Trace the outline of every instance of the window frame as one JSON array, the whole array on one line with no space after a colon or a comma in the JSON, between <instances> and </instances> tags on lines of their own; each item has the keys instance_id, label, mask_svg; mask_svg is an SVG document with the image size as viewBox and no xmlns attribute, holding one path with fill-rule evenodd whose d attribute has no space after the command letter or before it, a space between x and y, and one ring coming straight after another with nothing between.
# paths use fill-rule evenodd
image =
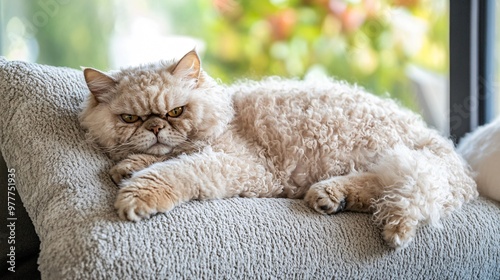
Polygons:
<instances>
[{"instance_id":1,"label":"window frame","mask_svg":"<svg viewBox=\"0 0 500 280\"><path fill-rule=\"evenodd\" d=\"M495 0L450 0L450 77L449 81L450 97L449 103L450 117L450 136L457 144L464 135L480 126L489 122L494 118L494 107L495 95L494 78L495 18Z\"/></svg>"}]
</instances>

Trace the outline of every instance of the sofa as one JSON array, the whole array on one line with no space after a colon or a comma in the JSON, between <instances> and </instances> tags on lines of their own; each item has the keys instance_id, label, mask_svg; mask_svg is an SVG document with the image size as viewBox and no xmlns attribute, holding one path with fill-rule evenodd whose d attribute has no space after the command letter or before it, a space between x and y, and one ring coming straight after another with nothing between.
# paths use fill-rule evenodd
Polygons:
<instances>
[{"instance_id":1,"label":"sofa","mask_svg":"<svg viewBox=\"0 0 500 280\"><path fill-rule=\"evenodd\" d=\"M107 173L113 162L87 140L77 118L83 100L88 91L80 70L0 59L0 133L2 208L1 245L2 279L295 279L500 279L500 204L481 197L443 219L441 228L423 226L418 230L415 240L406 248L397 250L386 246L370 214L348 212L327 216L316 213L301 200L272 198L235 198L206 201L193 201L183 204L169 212L137 223L120 220L113 206L118 189ZM16 272L10 271L13 263Z\"/></svg>"}]
</instances>

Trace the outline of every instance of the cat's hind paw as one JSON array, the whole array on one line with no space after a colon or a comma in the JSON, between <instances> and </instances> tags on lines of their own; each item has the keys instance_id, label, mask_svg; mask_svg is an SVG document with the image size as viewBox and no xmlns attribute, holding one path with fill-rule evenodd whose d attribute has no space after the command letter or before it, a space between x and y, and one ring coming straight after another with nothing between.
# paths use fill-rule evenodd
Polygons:
<instances>
[{"instance_id":1,"label":"cat's hind paw","mask_svg":"<svg viewBox=\"0 0 500 280\"><path fill-rule=\"evenodd\" d=\"M384 239L388 245L392 247L397 249L401 249L407 247L408 245L413 239L415 235L417 226L415 222L403 219L395 219L386 222L386 223L383 227L382 234Z\"/></svg>"},{"instance_id":2,"label":"cat's hind paw","mask_svg":"<svg viewBox=\"0 0 500 280\"><path fill-rule=\"evenodd\" d=\"M329 180L325 181L319 182L311 186L306 195L304 199L308 204L312 208L318 212L324 214L334 214L345 210L347 205L346 197L340 190L340 188L334 180Z\"/></svg>"}]
</instances>

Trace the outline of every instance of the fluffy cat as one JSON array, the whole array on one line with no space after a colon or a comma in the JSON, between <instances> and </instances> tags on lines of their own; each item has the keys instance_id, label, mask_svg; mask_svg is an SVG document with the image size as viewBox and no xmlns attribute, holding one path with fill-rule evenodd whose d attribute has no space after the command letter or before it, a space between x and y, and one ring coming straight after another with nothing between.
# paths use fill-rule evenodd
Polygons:
<instances>
[{"instance_id":1,"label":"fluffy cat","mask_svg":"<svg viewBox=\"0 0 500 280\"><path fill-rule=\"evenodd\" d=\"M121 218L136 221L170 210L178 204L191 200L217 199L238 196L304 198L307 204L320 213L331 214L347 210L373 213L375 222L382 228L383 237L391 247L404 247L412 240L419 225L428 223L437 225L442 217L477 196L476 186L465 163L455 151L453 144L426 126L419 116L398 106L394 101L377 97L345 83L326 80L321 82L289 80L270 78L257 82L247 81L228 86L219 85L201 69L198 55L192 50L178 61L138 66L107 74L91 68L84 69L84 74L90 93L79 118L91 139L100 145L117 163L110 171L112 179L120 187L115 206Z\"/></svg>"}]
</instances>

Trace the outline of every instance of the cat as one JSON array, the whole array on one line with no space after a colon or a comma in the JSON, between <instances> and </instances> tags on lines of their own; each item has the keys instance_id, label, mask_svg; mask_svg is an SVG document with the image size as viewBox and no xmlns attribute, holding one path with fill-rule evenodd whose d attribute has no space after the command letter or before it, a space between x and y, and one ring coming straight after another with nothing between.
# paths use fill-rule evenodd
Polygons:
<instances>
[{"instance_id":1,"label":"cat","mask_svg":"<svg viewBox=\"0 0 500 280\"><path fill-rule=\"evenodd\" d=\"M500 174L498 164L500 161L500 117L497 117L495 120L488 124L481 126L474 131L466 135L460 142L457 148L458 151L470 165L476 174L475 178L478 190L481 195L500 202Z\"/></svg>"},{"instance_id":2,"label":"cat","mask_svg":"<svg viewBox=\"0 0 500 280\"><path fill-rule=\"evenodd\" d=\"M117 164L109 170L112 179L120 188L114 205L121 219L138 221L157 213L163 213L186 201L227 198L237 196L303 198L310 207L322 214L333 214L346 210L372 213L376 224L381 227L383 239L392 247L401 248L409 244L420 224L438 225L441 218L477 196L476 185L465 162L455 151L452 143L427 126L418 115L400 106L390 98L381 98L366 92L361 88L337 81L302 81L272 77L257 81L241 81L229 86L221 85L203 71L197 54L193 49L179 60L132 67L109 73L90 68L82 70L90 92L79 118L90 139L99 145Z\"/></svg>"}]
</instances>

